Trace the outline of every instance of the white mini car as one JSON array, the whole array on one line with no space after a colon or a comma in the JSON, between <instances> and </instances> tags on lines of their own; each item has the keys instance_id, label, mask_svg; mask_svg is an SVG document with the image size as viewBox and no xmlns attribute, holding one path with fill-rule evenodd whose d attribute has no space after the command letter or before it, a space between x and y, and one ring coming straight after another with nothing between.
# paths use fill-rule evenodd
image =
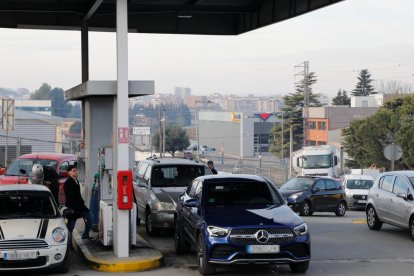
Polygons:
<instances>
[{"instance_id":1,"label":"white mini car","mask_svg":"<svg viewBox=\"0 0 414 276\"><path fill-rule=\"evenodd\" d=\"M42 269L52 269L57 272L65 273L69 271L68 240L68 231L63 218L59 211L58 207L49 189L45 186L32 184L13 184L11 185L0 185L0 271L8 271Z\"/></svg>"}]
</instances>

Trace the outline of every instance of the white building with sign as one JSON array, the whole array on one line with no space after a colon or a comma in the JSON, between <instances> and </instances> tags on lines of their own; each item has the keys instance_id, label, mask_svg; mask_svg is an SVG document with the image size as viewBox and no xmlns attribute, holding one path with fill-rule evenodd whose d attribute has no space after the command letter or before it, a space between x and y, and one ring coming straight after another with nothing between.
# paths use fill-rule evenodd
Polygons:
<instances>
[{"instance_id":1,"label":"white building with sign","mask_svg":"<svg viewBox=\"0 0 414 276\"><path fill-rule=\"evenodd\" d=\"M252 157L267 153L270 145L270 137L269 133L272 125L281 123L281 120L271 113L269 114L263 113L264 117L270 116L266 119L262 119L259 115L259 112L237 112L205 111L199 111L199 118L200 145L205 145L216 148L218 150L224 149L225 154L234 155L238 157Z\"/></svg>"}]
</instances>

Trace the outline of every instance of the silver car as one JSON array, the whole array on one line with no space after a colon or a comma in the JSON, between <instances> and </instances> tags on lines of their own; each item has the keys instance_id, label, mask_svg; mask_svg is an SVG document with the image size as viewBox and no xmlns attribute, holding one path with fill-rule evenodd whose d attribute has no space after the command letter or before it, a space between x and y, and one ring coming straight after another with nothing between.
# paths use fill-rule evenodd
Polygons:
<instances>
[{"instance_id":1,"label":"silver car","mask_svg":"<svg viewBox=\"0 0 414 276\"><path fill-rule=\"evenodd\" d=\"M383 223L387 223L404 228L409 229L413 240L414 240L414 171L395 171L393 172L383 173L379 175L373 187L369 190L366 208L367 221L368 227L372 230L380 230Z\"/></svg>"},{"instance_id":2,"label":"silver car","mask_svg":"<svg viewBox=\"0 0 414 276\"><path fill-rule=\"evenodd\" d=\"M188 185L191 184L192 180L199 176L212 174L210 170L205 164L186 159L172 158L163 158L157 159L149 158L139 163L134 176L134 198L138 208L137 217L137 223L145 220L146 230L149 236L156 236L162 228L174 228L174 215L176 207L176 203L180 195L184 193Z\"/></svg>"}]
</instances>

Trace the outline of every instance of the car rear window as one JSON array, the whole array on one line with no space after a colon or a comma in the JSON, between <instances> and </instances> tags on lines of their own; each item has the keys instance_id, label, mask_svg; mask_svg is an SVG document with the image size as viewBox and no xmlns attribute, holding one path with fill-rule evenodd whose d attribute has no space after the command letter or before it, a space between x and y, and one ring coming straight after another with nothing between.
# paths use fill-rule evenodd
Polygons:
<instances>
[{"instance_id":1,"label":"car rear window","mask_svg":"<svg viewBox=\"0 0 414 276\"><path fill-rule=\"evenodd\" d=\"M25 175L27 176L32 170L33 165L38 164L42 165L43 166L49 166L56 170L57 165L57 161L56 160L36 159L16 159L9 167L5 173L5 175L14 176Z\"/></svg>"},{"instance_id":2,"label":"car rear window","mask_svg":"<svg viewBox=\"0 0 414 276\"><path fill-rule=\"evenodd\" d=\"M280 205L281 201L272 187L267 182L255 181L238 181L236 182L230 182L208 183L205 189L203 197L207 206L224 206L247 205Z\"/></svg>"},{"instance_id":3,"label":"car rear window","mask_svg":"<svg viewBox=\"0 0 414 276\"><path fill-rule=\"evenodd\" d=\"M152 171L151 178L151 187L186 187L196 178L203 175L210 174L209 170L203 165L169 165L165 166L155 166Z\"/></svg>"},{"instance_id":4,"label":"car rear window","mask_svg":"<svg viewBox=\"0 0 414 276\"><path fill-rule=\"evenodd\" d=\"M373 185L374 182L371 180L362 180L348 179L346 183L346 187L349 189L370 189Z\"/></svg>"},{"instance_id":5,"label":"car rear window","mask_svg":"<svg viewBox=\"0 0 414 276\"><path fill-rule=\"evenodd\" d=\"M23 193L19 192L2 192L0 195L0 219L25 218L50 218L60 216L56 206L50 193L44 192L25 192Z\"/></svg>"}]
</instances>

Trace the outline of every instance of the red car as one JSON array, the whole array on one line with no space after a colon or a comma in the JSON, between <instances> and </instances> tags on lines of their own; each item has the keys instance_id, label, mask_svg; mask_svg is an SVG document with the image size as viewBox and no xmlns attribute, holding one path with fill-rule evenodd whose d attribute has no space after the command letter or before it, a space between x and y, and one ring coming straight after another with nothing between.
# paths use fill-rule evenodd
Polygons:
<instances>
[{"instance_id":1,"label":"red car","mask_svg":"<svg viewBox=\"0 0 414 276\"><path fill-rule=\"evenodd\" d=\"M43 166L51 166L59 175L59 204L64 204L65 200L64 199L63 184L68 177L67 168L70 164L75 164L77 161L77 155L54 153L32 153L23 155L15 159L11 165L6 169L4 168L0 169L0 184L27 184L28 182L29 174L32 170L33 164L39 164Z\"/></svg>"}]
</instances>

